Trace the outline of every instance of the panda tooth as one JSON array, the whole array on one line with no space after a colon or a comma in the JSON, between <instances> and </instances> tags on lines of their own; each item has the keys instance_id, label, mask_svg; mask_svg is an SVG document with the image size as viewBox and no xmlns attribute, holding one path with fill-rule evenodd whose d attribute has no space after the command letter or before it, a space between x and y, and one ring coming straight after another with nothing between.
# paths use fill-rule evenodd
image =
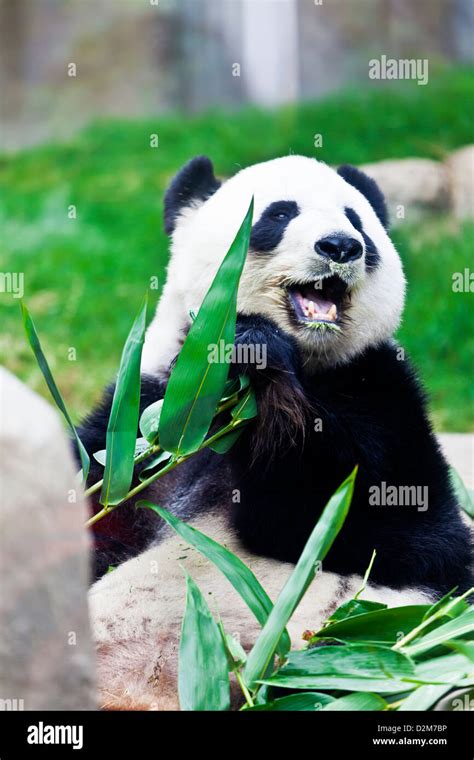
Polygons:
<instances>
[{"instance_id":1,"label":"panda tooth","mask_svg":"<svg viewBox=\"0 0 474 760\"><path fill-rule=\"evenodd\" d=\"M326 316L332 320L335 320L337 317L337 308L335 304L332 304L332 305L328 311Z\"/></svg>"}]
</instances>

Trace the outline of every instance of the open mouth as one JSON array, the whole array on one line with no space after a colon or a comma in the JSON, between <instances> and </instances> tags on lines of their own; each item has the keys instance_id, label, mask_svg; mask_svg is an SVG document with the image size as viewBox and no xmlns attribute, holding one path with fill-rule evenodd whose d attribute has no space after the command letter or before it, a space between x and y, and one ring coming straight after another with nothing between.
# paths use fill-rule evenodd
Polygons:
<instances>
[{"instance_id":1,"label":"open mouth","mask_svg":"<svg viewBox=\"0 0 474 760\"><path fill-rule=\"evenodd\" d=\"M325 326L340 329L339 325L347 302L348 286L337 274L332 276L301 284L293 285L288 288L289 301L298 323L311 327Z\"/></svg>"}]
</instances>

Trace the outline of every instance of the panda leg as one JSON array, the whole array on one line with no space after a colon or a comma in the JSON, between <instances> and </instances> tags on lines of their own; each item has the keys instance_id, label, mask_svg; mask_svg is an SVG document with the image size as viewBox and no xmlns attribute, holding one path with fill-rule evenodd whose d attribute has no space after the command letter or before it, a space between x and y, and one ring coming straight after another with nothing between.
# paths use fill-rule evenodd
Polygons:
<instances>
[{"instance_id":1,"label":"panda leg","mask_svg":"<svg viewBox=\"0 0 474 760\"><path fill-rule=\"evenodd\" d=\"M183 542L179 537L171 536L160 544L133 558L99 580L90 590L89 601L93 637L97 646L98 680L101 705L104 709L178 710L178 654L185 600L185 577L182 569L183 565L214 608L218 609L226 631L238 639L245 650L249 651L259 634L260 626L238 594L216 567L207 561L192 547L187 546L183 556ZM306 629L318 630L339 605L352 598L362 585L362 578L356 575L346 576L321 570L317 575L288 625L293 648L301 649L304 645L302 635ZM221 543L225 542L228 549L238 555L252 570L271 598L275 601L294 567L290 564L259 557L245 550L220 513L194 520L194 526ZM408 588L396 590L369 584L361 596L367 599L385 603L389 606L430 603L430 598L422 592ZM238 707L243 697L235 683L231 691L232 705Z\"/></svg>"}]
</instances>

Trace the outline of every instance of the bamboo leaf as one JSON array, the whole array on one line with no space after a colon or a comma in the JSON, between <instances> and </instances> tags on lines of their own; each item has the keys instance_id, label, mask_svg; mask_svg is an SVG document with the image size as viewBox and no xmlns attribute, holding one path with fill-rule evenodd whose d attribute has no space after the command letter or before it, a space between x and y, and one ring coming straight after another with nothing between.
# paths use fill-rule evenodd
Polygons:
<instances>
[{"instance_id":1,"label":"bamboo leaf","mask_svg":"<svg viewBox=\"0 0 474 760\"><path fill-rule=\"evenodd\" d=\"M232 398L242 391L248 388L250 383L249 377L246 375L240 375L237 377L228 379L225 384L222 398L221 399L222 402L226 401Z\"/></svg>"},{"instance_id":2,"label":"bamboo leaf","mask_svg":"<svg viewBox=\"0 0 474 760\"><path fill-rule=\"evenodd\" d=\"M415 669L416 677L420 682L429 682L440 685L445 684L449 684L453 685L460 684L466 679L469 679L474 673L474 668L470 659L463 654L454 653L452 654L433 657L417 664Z\"/></svg>"},{"instance_id":3,"label":"bamboo leaf","mask_svg":"<svg viewBox=\"0 0 474 760\"><path fill-rule=\"evenodd\" d=\"M344 603L338 607L328 620L328 623L335 623L349 618L387 608L386 604L364 600L360 600L354 598ZM322 630L326 631L328 625Z\"/></svg>"},{"instance_id":4,"label":"bamboo leaf","mask_svg":"<svg viewBox=\"0 0 474 760\"><path fill-rule=\"evenodd\" d=\"M191 577L186 573L186 584L187 588L185 613L183 620L179 652L179 662L178 683L181 710L196 711L224 711L230 709L230 689L227 657L218 627L200 590Z\"/></svg>"},{"instance_id":5,"label":"bamboo leaf","mask_svg":"<svg viewBox=\"0 0 474 760\"><path fill-rule=\"evenodd\" d=\"M260 624L264 625L272 609L273 605L270 599L251 570L234 554L209 537L187 524L183 522L163 508L146 501L140 501L136 506L149 508L157 514L187 542L193 546L219 569L225 576L250 609ZM283 628L278 646L279 653L284 656L290 647L290 641L287 633Z\"/></svg>"},{"instance_id":6,"label":"bamboo leaf","mask_svg":"<svg viewBox=\"0 0 474 760\"><path fill-rule=\"evenodd\" d=\"M138 427L140 392L140 363L146 324L146 313L147 301L146 297L132 326L123 350L111 408L106 437L106 461L100 503L105 506L118 504L128 492L133 476L135 447Z\"/></svg>"},{"instance_id":7,"label":"bamboo leaf","mask_svg":"<svg viewBox=\"0 0 474 760\"><path fill-rule=\"evenodd\" d=\"M273 686L304 689L320 689L390 693L396 693L413 690L414 684L409 681L415 677L414 667L409 658L387 647L372 645L353 644L348 646L339 645L319 647L298 652L291 652L285 665L269 678L259 680Z\"/></svg>"},{"instance_id":8,"label":"bamboo leaf","mask_svg":"<svg viewBox=\"0 0 474 760\"><path fill-rule=\"evenodd\" d=\"M452 596L458 587L455 587L435 603L428 608L424 616L423 621L427 620L431 618L435 619L444 616L455 617L468 609L468 603L462 598L457 597L457 602L455 603L456 597Z\"/></svg>"},{"instance_id":9,"label":"bamboo leaf","mask_svg":"<svg viewBox=\"0 0 474 760\"><path fill-rule=\"evenodd\" d=\"M250 388L232 410L231 415L234 420L249 420L257 416L258 410L255 394L252 388Z\"/></svg>"},{"instance_id":10,"label":"bamboo leaf","mask_svg":"<svg viewBox=\"0 0 474 760\"><path fill-rule=\"evenodd\" d=\"M462 654L472 662L474 662L474 642L470 641L460 640L449 640L444 642L444 646L446 646Z\"/></svg>"},{"instance_id":11,"label":"bamboo leaf","mask_svg":"<svg viewBox=\"0 0 474 760\"><path fill-rule=\"evenodd\" d=\"M449 684L445 685L424 685L417 688L406 697L398 709L400 711L427 711L436 702L444 696L453 687Z\"/></svg>"},{"instance_id":12,"label":"bamboo leaf","mask_svg":"<svg viewBox=\"0 0 474 760\"><path fill-rule=\"evenodd\" d=\"M343 641L368 642L386 644L392 644L396 643L401 632L408 632L420 623L428 605L411 605L402 607L389 608L352 616L341 621L335 622L325 627L316 633L316 638L331 638Z\"/></svg>"},{"instance_id":13,"label":"bamboo leaf","mask_svg":"<svg viewBox=\"0 0 474 760\"><path fill-rule=\"evenodd\" d=\"M235 422L249 421L257 415L258 409L255 394L251 387L231 411L231 416ZM217 453L223 454L230 450L243 431L244 426L238 426L235 430L231 430L208 447Z\"/></svg>"},{"instance_id":14,"label":"bamboo leaf","mask_svg":"<svg viewBox=\"0 0 474 760\"><path fill-rule=\"evenodd\" d=\"M327 705L322 709L325 711L381 711L387 709L387 702L383 698L376 694L369 692L356 692L337 699Z\"/></svg>"},{"instance_id":15,"label":"bamboo leaf","mask_svg":"<svg viewBox=\"0 0 474 760\"><path fill-rule=\"evenodd\" d=\"M474 633L474 607L466 612L442 625L439 626L425 635L419 638L412 644L408 644L403 647L403 651L411 656L417 656L439 645L448 640Z\"/></svg>"},{"instance_id":16,"label":"bamboo leaf","mask_svg":"<svg viewBox=\"0 0 474 760\"><path fill-rule=\"evenodd\" d=\"M244 677L250 688L262 677L268 667L275 652L276 646L286 625L291 617L315 575L316 563L324 559L343 524L351 502L357 470L357 466L330 499L309 538L295 568L280 594L266 623L248 657L244 671Z\"/></svg>"},{"instance_id":17,"label":"bamboo leaf","mask_svg":"<svg viewBox=\"0 0 474 760\"><path fill-rule=\"evenodd\" d=\"M451 481L455 494L462 509L474 519L474 492L466 487L462 479L456 469L450 466L450 475Z\"/></svg>"},{"instance_id":18,"label":"bamboo leaf","mask_svg":"<svg viewBox=\"0 0 474 760\"><path fill-rule=\"evenodd\" d=\"M139 425L142 435L150 444L154 444L158 437L159 424L163 403L163 399L160 399L144 409L140 418Z\"/></svg>"},{"instance_id":19,"label":"bamboo leaf","mask_svg":"<svg viewBox=\"0 0 474 760\"><path fill-rule=\"evenodd\" d=\"M336 701L333 697L323 693L315 692L303 692L299 694L295 694L284 697L245 709L245 712L250 711L317 711L323 709L328 705Z\"/></svg>"},{"instance_id":20,"label":"bamboo leaf","mask_svg":"<svg viewBox=\"0 0 474 760\"><path fill-rule=\"evenodd\" d=\"M173 455L169 452L165 451L161 451L140 471L139 476L139 480L143 481L148 478L151 474L151 472L157 468L159 464L164 464L170 460Z\"/></svg>"},{"instance_id":21,"label":"bamboo leaf","mask_svg":"<svg viewBox=\"0 0 474 760\"><path fill-rule=\"evenodd\" d=\"M134 457L136 457L143 453L149 446L148 441L144 438L138 438L135 444ZM93 453L93 456L96 461L103 466L105 466L106 460L106 448Z\"/></svg>"},{"instance_id":22,"label":"bamboo leaf","mask_svg":"<svg viewBox=\"0 0 474 760\"><path fill-rule=\"evenodd\" d=\"M90 458L85 448L80 439L68 412L59 390L55 382L42 348L34 323L25 304L21 302L21 307L23 323L27 338L35 356L37 362L52 396L56 404L66 421L75 439L77 445L82 467L82 475L84 482L87 480L90 464Z\"/></svg>"},{"instance_id":23,"label":"bamboo leaf","mask_svg":"<svg viewBox=\"0 0 474 760\"><path fill-rule=\"evenodd\" d=\"M196 450L204 440L216 411L216 407L224 392L229 365L222 361L211 362L209 358L209 345L234 344L238 284L247 254L252 221L253 199L245 218L206 295L186 338L168 382L161 414L159 436L161 447L179 456Z\"/></svg>"},{"instance_id":24,"label":"bamboo leaf","mask_svg":"<svg viewBox=\"0 0 474 760\"><path fill-rule=\"evenodd\" d=\"M209 448L217 453L221 454L225 454L230 450L242 433L244 429L245 425L238 427L234 430L232 430L215 441L213 444L209 445Z\"/></svg>"},{"instance_id":25,"label":"bamboo leaf","mask_svg":"<svg viewBox=\"0 0 474 760\"><path fill-rule=\"evenodd\" d=\"M230 634L227 634L224 629L221 621L219 621L218 626L227 656L229 670L233 672L239 669L241 665L245 663L246 659L246 655L245 651L235 637Z\"/></svg>"}]
</instances>

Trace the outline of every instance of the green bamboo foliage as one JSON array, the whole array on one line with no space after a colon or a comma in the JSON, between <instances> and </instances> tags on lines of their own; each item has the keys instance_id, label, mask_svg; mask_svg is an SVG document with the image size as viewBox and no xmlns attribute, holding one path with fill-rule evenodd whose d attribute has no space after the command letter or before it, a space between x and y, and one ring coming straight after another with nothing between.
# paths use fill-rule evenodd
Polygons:
<instances>
[{"instance_id":1,"label":"green bamboo foliage","mask_svg":"<svg viewBox=\"0 0 474 760\"><path fill-rule=\"evenodd\" d=\"M64 417L76 441L81 461L82 469L82 475L84 482L87 480L90 464L90 458L78 435L52 374L42 348L34 323L28 310L24 303L20 303L21 308L23 323L28 341L54 401Z\"/></svg>"},{"instance_id":2,"label":"green bamboo foliage","mask_svg":"<svg viewBox=\"0 0 474 760\"><path fill-rule=\"evenodd\" d=\"M450 467L450 471L451 483L454 490L460 506L471 518L474 518L474 491L467 488L459 474L455 468Z\"/></svg>"},{"instance_id":3,"label":"green bamboo foliage","mask_svg":"<svg viewBox=\"0 0 474 760\"><path fill-rule=\"evenodd\" d=\"M281 629L296 608L313 577L315 564L329 549L347 514L354 484L355 470L329 501L290 578L273 606L255 577L235 555L214 541L161 508L146 502L139 504L153 510L181 536L221 570L248 605L262 626L262 631L248 655L226 632L222 621L217 623L228 662L227 666L242 688L243 709L253 711L364 711L429 710L441 700L449 700L450 691L461 688L469 695L474 685L474 609L466 603L472 589L457 597L451 592L434 604L416 605L388 608L382 604L359 598L369 577L367 572L361 589L352 600L343 603L320 630L311 635L306 649L289 652L289 639L278 638ZM216 679L212 678L210 699L215 699ZM282 688L297 692L281 697ZM280 656L275 669L272 664L274 653ZM201 706L205 701L201 694L197 703ZM192 660L188 658L187 667L194 668ZM275 688L280 689L276 699Z\"/></svg>"},{"instance_id":4,"label":"green bamboo foliage","mask_svg":"<svg viewBox=\"0 0 474 760\"><path fill-rule=\"evenodd\" d=\"M145 332L147 299L145 298L130 331L123 350L106 434L106 462L100 501L105 507L119 503L128 492L133 476L135 449L138 428L140 393L140 363Z\"/></svg>"},{"instance_id":5,"label":"green bamboo foliage","mask_svg":"<svg viewBox=\"0 0 474 760\"><path fill-rule=\"evenodd\" d=\"M200 590L191 577L186 575L187 592L186 597L186 606L183 621L179 653L179 663L178 684L181 710L195 711L212 710L222 711L230 709L230 688L227 658L218 627Z\"/></svg>"},{"instance_id":6,"label":"green bamboo foliage","mask_svg":"<svg viewBox=\"0 0 474 760\"><path fill-rule=\"evenodd\" d=\"M246 259L252 223L253 198L246 216L229 250L222 263L190 329L168 383L161 413L159 437L161 446L179 457L194 451L202 444L215 414L217 405L224 393L228 372L228 365L223 362L209 362L208 346L219 345L222 340L225 345L234 344L238 283Z\"/></svg>"}]
</instances>

